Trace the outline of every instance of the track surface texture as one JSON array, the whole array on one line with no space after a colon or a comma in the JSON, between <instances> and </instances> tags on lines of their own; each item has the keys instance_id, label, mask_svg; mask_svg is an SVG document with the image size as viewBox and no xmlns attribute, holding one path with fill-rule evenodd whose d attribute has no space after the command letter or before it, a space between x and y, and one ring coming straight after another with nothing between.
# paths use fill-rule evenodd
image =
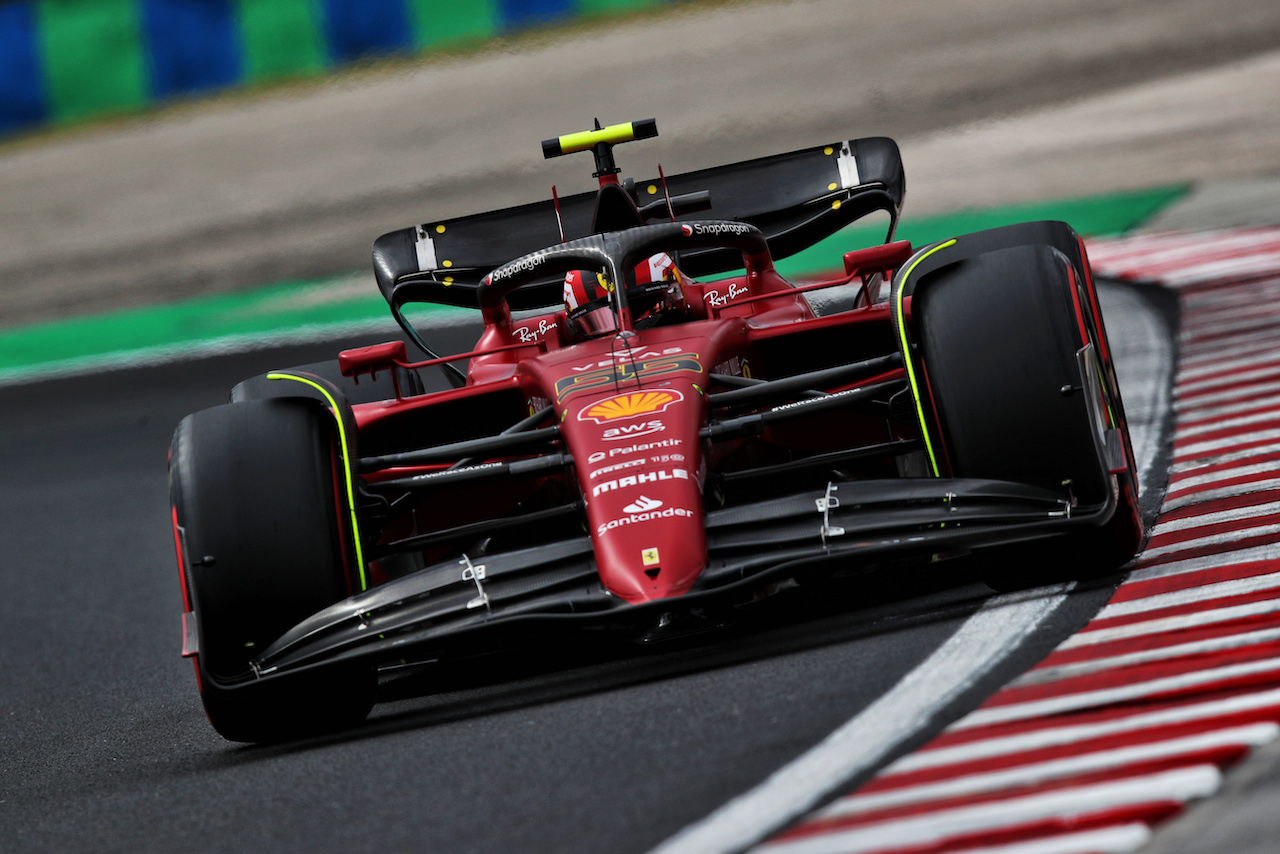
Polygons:
<instances>
[{"instance_id":1,"label":"track surface texture","mask_svg":"<svg viewBox=\"0 0 1280 854\"><path fill-rule=\"evenodd\" d=\"M776 3L693 4L622 26L505 42L475 56L357 72L325 84L172 108L145 119L0 144L0 326L368 267L368 246L379 233L415 223L545 198L554 182L563 194L589 186L590 163L582 155L543 163L537 141L604 122L657 116L662 138L619 149L618 160L628 174L651 174L659 161L669 173L858 136L894 136L901 143L910 184L908 215L1204 180L1274 174L1280 153L1280 5L1270 0L1080 0L1070 3L1028 3L1023 0L799 0Z\"/></svg>"}]
</instances>

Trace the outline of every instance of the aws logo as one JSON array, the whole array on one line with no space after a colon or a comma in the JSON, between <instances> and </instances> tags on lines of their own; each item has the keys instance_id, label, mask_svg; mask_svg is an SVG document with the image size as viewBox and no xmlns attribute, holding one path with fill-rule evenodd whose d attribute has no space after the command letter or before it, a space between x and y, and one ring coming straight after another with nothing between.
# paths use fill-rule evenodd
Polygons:
<instances>
[{"instance_id":1,"label":"aws logo","mask_svg":"<svg viewBox=\"0 0 1280 854\"><path fill-rule=\"evenodd\" d=\"M602 438L607 441L612 441L639 437L665 431L665 424L659 419L634 424L627 424L603 430Z\"/></svg>"},{"instance_id":2,"label":"aws logo","mask_svg":"<svg viewBox=\"0 0 1280 854\"><path fill-rule=\"evenodd\" d=\"M605 388L629 381L635 381L641 378L650 379L673 373L685 371L701 374L702 368L697 354L687 354L679 353L634 362L624 361L562 378L555 383L557 401L562 403L574 394L585 390Z\"/></svg>"},{"instance_id":3,"label":"aws logo","mask_svg":"<svg viewBox=\"0 0 1280 854\"><path fill-rule=\"evenodd\" d=\"M647 415L661 414L672 404L683 400L683 394L676 390L661 390L633 392L616 395L597 402L581 410L577 416L579 421L593 421L598 424Z\"/></svg>"}]
</instances>

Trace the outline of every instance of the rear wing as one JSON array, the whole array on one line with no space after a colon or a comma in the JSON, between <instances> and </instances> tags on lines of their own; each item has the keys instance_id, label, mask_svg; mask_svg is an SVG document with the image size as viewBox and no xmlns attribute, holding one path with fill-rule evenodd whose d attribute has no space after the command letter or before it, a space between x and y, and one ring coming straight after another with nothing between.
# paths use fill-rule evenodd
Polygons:
<instances>
[{"instance_id":1,"label":"rear wing","mask_svg":"<svg viewBox=\"0 0 1280 854\"><path fill-rule=\"evenodd\" d=\"M711 206L676 220L715 219L747 222L762 230L775 260L797 253L867 214L884 210L891 218L886 240L891 240L905 195L905 176L897 144L889 139L868 137L666 177L667 189L672 197L709 190ZM384 234L373 243L373 263L379 288L399 319L401 306L410 302L431 302L478 309L479 283L491 270L521 256L562 242L560 221L567 241L590 235L598 193L593 191L559 199L560 218L551 200L448 220L434 221ZM682 252L678 264L690 275L707 275L740 268L741 254L731 249L705 249ZM531 283L509 294L507 302L514 309L545 307L560 302L563 284L558 280ZM663 199L663 185L656 179L626 184L640 208Z\"/></svg>"}]
</instances>

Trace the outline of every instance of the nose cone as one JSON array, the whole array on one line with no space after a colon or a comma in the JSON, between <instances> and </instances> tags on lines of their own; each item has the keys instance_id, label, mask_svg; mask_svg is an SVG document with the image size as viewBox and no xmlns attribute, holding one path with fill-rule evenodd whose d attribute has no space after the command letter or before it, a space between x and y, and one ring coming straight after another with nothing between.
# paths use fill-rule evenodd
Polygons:
<instances>
[{"instance_id":1,"label":"nose cone","mask_svg":"<svg viewBox=\"0 0 1280 854\"><path fill-rule=\"evenodd\" d=\"M627 602L641 602L683 594L692 586L705 565L706 547L700 474L700 427L704 400L692 381L687 381L576 401L566 408L562 428L572 450L586 506L601 579L607 589Z\"/></svg>"},{"instance_id":2,"label":"nose cone","mask_svg":"<svg viewBox=\"0 0 1280 854\"><path fill-rule=\"evenodd\" d=\"M635 492L635 500L618 507L619 500L604 496L588 505L588 515L592 522L596 556L602 580L608 590L629 602L641 602L684 594L691 587L705 565L705 538L700 495L686 470L657 468L639 475L667 475L672 482L654 481L655 488Z\"/></svg>"}]
</instances>

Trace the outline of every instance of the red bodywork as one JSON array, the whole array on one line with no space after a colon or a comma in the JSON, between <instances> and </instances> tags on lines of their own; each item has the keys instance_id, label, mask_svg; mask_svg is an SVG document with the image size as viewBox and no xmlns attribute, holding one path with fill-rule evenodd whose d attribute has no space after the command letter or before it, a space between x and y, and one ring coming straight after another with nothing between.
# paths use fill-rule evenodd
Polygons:
<instances>
[{"instance_id":1,"label":"red bodywork","mask_svg":"<svg viewBox=\"0 0 1280 854\"><path fill-rule=\"evenodd\" d=\"M574 338L563 311L514 320L504 306L485 312L485 327L474 352L450 359L471 358L465 387L353 407L362 438L396 430L396 422L415 422L415 414L468 410L468 402L494 397L524 401L529 413L549 404L574 463L572 474L581 493L599 574L606 589L627 602L637 603L687 593L706 565L705 479L708 469L724 465L740 442L713 446L699 437L708 420L709 374L737 376L772 373L770 342L785 336L793 347L803 347L808 335L817 350L832 350L836 341L891 340L889 304L872 301L867 282L876 272L886 276L911 255L910 243L899 242L847 254L845 275L797 289L780 277L768 262L746 274L709 283L683 281L685 322L584 340ZM785 436L762 435L763 442L818 451L917 435L908 427L890 437L885 419L845 413L787 428ZM447 498L422 503L415 514L421 529L498 515L530 497L539 485L513 482L505 487L450 491ZM343 353L342 372L353 375L407 365L399 342ZM802 292L852 283L863 280L859 307L827 316L816 316ZM446 465L396 467L365 475L369 483L446 469ZM848 362L846 352L813 352L813 365ZM857 385L903 378L903 369L895 368ZM383 540L412 532L389 529ZM375 564L372 580L381 580Z\"/></svg>"}]
</instances>

